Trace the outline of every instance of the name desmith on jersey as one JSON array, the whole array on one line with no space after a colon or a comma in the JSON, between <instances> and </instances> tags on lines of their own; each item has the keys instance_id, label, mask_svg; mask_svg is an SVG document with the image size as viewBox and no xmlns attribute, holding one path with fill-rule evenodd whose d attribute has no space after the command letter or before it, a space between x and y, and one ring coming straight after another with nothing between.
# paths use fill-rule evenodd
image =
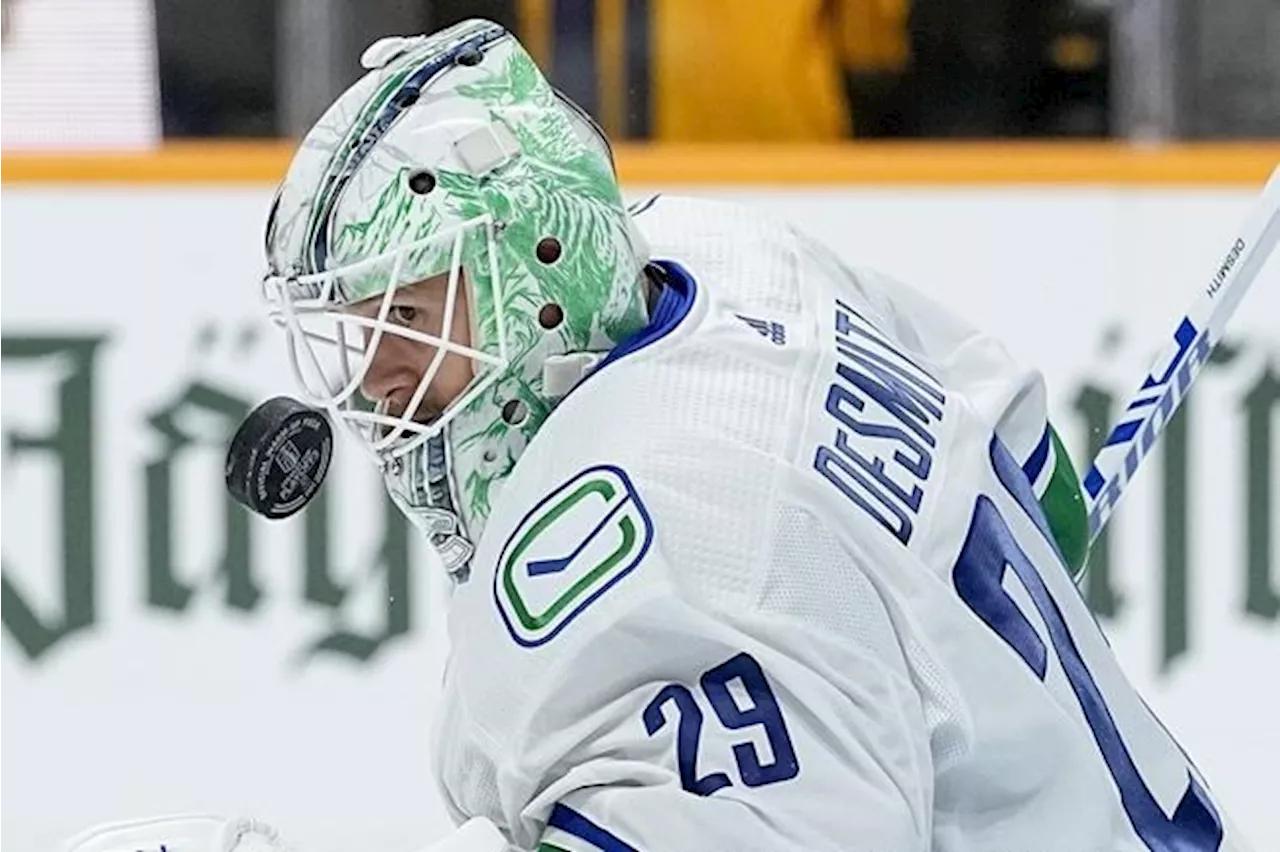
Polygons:
<instances>
[{"instance_id":1,"label":"name desmith on jersey","mask_svg":"<svg viewBox=\"0 0 1280 852\"><path fill-rule=\"evenodd\" d=\"M930 449L938 444L932 427L942 420L947 399L937 380L878 332L853 308L836 298L834 313L834 334L837 353L836 378L829 387L824 411L837 422L831 444L818 446L813 467L855 505L905 545L909 543L925 494L924 486L934 465ZM908 479L905 485L891 474L891 470L902 471Z\"/></svg>"}]
</instances>

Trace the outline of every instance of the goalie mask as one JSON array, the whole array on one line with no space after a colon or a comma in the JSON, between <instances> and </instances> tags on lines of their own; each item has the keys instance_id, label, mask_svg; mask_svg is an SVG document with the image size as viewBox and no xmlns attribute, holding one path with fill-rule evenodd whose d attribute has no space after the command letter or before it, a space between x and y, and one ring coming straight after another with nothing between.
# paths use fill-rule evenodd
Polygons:
<instances>
[{"instance_id":1,"label":"goalie mask","mask_svg":"<svg viewBox=\"0 0 1280 852\"><path fill-rule=\"evenodd\" d=\"M352 432L380 466L393 499L431 542L454 578L465 579L472 553L501 483L557 402L605 353L648 322L641 277L648 252L631 223L616 183L606 141L588 117L553 90L515 39L495 23L470 21L428 37L382 39L367 50L361 62L371 71L338 99L303 139L272 207L265 238L270 269L263 284L272 320L286 331L290 364L307 403L327 409L334 423ZM421 354L417 381L404 387L401 400L367 403L361 393L381 349L407 342ZM437 323L427 329L407 321L399 300L409 287L434 287L445 308ZM441 377L459 357L470 367L457 394L437 401Z\"/></svg>"}]
</instances>

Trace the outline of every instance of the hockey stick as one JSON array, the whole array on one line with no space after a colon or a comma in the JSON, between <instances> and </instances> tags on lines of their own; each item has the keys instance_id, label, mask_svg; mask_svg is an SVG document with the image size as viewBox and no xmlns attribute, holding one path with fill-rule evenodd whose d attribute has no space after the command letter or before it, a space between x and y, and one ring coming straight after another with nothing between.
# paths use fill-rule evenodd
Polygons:
<instances>
[{"instance_id":1,"label":"hockey stick","mask_svg":"<svg viewBox=\"0 0 1280 852\"><path fill-rule=\"evenodd\" d=\"M1090 543L1095 540L1120 501L1136 471L1172 417L1221 336L1234 311L1280 239L1280 166L1273 172L1258 201L1224 255L1212 277L1174 331L1173 341L1162 349L1136 393L1128 401L1123 419L1114 427L1081 482L1087 500Z\"/></svg>"}]
</instances>

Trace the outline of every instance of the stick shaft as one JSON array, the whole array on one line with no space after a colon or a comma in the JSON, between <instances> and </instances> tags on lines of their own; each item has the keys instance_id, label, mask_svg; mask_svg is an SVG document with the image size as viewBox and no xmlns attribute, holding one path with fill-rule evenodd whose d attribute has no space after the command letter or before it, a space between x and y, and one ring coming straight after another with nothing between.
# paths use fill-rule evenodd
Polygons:
<instances>
[{"instance_id":1,"label":"stick shaft","mask_svg":"<svg viewBox=\"0 0 1280 852\"><path fill-rule=\"evenodd\" d=\"M1261 271L1280 238L1280 168L1276 169L1240 230L1220 258L1219 264L1175 329L1172 342L1163 348L1136 392L1128 400L1120 422L1116 424L1085 475L1082 483L1088 506L1090 541L1095 539L1111 516L1142 462L1174 414L1223 333L1243 296Z\"/></svg>"}]
</instances>

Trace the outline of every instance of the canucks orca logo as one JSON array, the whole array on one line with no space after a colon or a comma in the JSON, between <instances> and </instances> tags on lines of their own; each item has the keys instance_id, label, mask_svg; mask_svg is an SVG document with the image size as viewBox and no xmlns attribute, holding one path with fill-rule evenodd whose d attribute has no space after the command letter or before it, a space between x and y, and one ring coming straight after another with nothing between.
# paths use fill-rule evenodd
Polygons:
<instances>
[{"instance_id":1,"label":"canucks orca logo","mask_svg":"<svg viewBox=\"0 0 1280 852\"><path fill-rule=\"evenodd\" d=\"M623 578L639 563L653 540L653 526L648 512L624 470L608 465L586 468L533 507L506 541L494 577L494 599L513 640L526 647L538 646L555 637L565 626Z\"/></svg>"}]
</instances>

